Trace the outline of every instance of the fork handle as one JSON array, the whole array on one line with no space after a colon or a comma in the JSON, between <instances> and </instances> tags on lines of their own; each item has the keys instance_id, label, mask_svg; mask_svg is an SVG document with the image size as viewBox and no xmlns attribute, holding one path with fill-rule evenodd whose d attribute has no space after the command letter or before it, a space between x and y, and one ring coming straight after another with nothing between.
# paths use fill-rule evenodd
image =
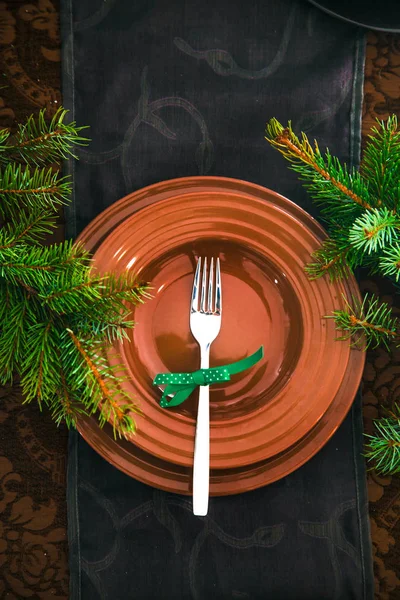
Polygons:
<instances>
[{"instance_id":1,"label":"fork handle","mask_svg":"<svg viewBox=\"0 0 400 600\"><path fill-rule=\"evenodd\" d=\"M199 386L199 395L197 419L195 436L194 457L193 482L193 513L197 516L207 516L209 496L209 475L210 453L210 425L209 402L209 386ZM201 369L209 369L209 359L210 345L201 349Z\"/></svg>"}]
</instances>

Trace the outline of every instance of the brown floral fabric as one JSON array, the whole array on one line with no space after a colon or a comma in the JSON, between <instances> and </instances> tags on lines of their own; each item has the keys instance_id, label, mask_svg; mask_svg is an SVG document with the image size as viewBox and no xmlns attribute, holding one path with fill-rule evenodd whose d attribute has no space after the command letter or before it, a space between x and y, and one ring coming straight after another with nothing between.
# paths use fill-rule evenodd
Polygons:
<instances>
[{"instance_id":1,"label":"brown floral fabric","mask_svg":"<svg viewBox=\"0 0 400 600\"><path fill-rule=\"evenodd\" d=\"M18 385L0 388L0 599L19 600L23 598L65 600L68 596L68 562L66 524L65 482L67 447L67 433L64 427L57 429L48 414L40 412L36 405L23 405ZM0 127L14 127L17 123L43 107L53 113L61 103L60 84L60 42L57 4L48 0L28 2L12 0L0 4Z\"/></svg>"},{"instance_id":2,"label":"brown floral fabric","mask_svg":"<svg viewBox=\"0 0 400 600\"><path fill-rule=\"evenodd\" d=\"M25 405L16 385L0 388L0 597L12 600L22 598L63 600L68 598L68 553L66 533L65 477L67 449L67 433L65 428L56 428L49 416L34 405ZM60 50L58 2L48 0L9 0L0 4L0 127L15 127L16 123L44 107L52 114L61 104L60 83ZM374 554L376 599L381 600L400 598L400 478L379 476L371 470L368 477L371 524ZM365 100L363 114L363 131L365 137L376 118L385 119L390 113L400 113L400 35L372 33L368 34L365 76ZM367 432L373 431L373 421L385 408L400 400L400 350L393 348L392 354L383 349L369 352L363 382L365 428ZM394 304L393 291L387 283L366 277L361 284L363 291L375 291ZM54 239L61 239L61 227Z\"/></svg>"}]
</instances>

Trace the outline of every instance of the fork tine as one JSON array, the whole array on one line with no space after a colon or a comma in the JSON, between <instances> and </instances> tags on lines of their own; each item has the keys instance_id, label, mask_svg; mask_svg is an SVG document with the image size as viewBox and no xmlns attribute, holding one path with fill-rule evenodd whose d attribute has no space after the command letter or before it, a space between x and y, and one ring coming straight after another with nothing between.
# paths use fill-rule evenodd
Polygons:
<instances>
[{"instance_id":1,"label":"fork tine","mask_svg":"<svg viewBox=\"0 0 400 600\"><path fill-rule=\"evenodd\" d=\"M222 311L222 292L221 279L220 260L221 259L217 258L216 263L216 282L215 305L215 312L220 315Z\"/></svg>"},{"instance_id":2,"label":"fork tine","mask_svg":"<svg viewBox=\"0 0 400 600\"><path fill-rule=\"evenodd\" d=\"M197 265L194 279L193 284L192 294L191 309L192 312L198 310L199 288L200 279L201 265L201 257L199 257L197 263Z\"/></svg>"},{"instance_id":3,"label":"fork tine","mask_svg":"<svg viewBox=\"0 0 400 600\"><path fill-rule=\"evenodd\" d=\"M214 258L211 258L210 266L209 279L208 291L207 306L207 311L208 313L212 313L213 309L213 290L214 268Z\"/></svg>"},{"instance_id":4,"label":"fork tine","mask_svg":"<svg viewBox=\"0 0 400 600\"><path fill-rule=\"evenodd\" d=\"M207 259L205 256L203 266L202 287L201 288L201 293L200 308L201 312L205 312L206 308L206 297L207 275Z\"/></svg>"}]
</instances>

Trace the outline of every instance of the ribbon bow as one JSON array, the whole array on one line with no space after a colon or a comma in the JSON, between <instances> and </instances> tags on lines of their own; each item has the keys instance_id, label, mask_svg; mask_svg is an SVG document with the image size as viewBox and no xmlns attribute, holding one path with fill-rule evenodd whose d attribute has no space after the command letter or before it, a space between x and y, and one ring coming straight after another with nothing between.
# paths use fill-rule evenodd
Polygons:
<instances>
[{"instance_id":1,"label":"ribbon bow","mask_svg":"<svg viewBox=\"0 0 400 600\"><path fill-rule=\"evenodd\" d=\"M194 372L180 373L161 373L156 375L153 382L154 385L166 385L163 395L160 402L160 407L172 407L177 406L185 401L196 388L199 385L207 386L218 383L229 381L232 375L245 371L257 363L263 356L265 352L262 345L254 354L234 363L222 366L205 369L201 369ZM167 397L173 395L171 399Z\"/></svg>"}]
</instances>

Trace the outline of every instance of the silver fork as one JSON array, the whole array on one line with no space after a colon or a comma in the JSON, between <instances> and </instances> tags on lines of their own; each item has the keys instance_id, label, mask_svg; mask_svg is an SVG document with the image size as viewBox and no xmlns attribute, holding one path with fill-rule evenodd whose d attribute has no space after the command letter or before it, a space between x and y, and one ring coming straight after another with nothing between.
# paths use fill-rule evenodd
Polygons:
<instances>
[{"instance_id":1,"label":"silver fork","mask_svg":"<svg viewBox=\"0 0 400 600\"><path fill-rule=\"evenodd\" d=\"M193 336L199 344L201 357L200 369L209 369L209 361L210 347L220 331L222 306L222 298L220 264L219 257L216 261L215 290L214 295L214 258L211 259L209 275L207 279L207 259L199 257L193 284L190 313L190 328ZM193 489L193 513L198 516L205 516L208 510L209 484L210 440L209 415L209 386L200 386L194 452ZM201 272L202 262L204 262L202 277ZM201 278L201 292L199 292Z\"/></svg>"}]
</instances>

